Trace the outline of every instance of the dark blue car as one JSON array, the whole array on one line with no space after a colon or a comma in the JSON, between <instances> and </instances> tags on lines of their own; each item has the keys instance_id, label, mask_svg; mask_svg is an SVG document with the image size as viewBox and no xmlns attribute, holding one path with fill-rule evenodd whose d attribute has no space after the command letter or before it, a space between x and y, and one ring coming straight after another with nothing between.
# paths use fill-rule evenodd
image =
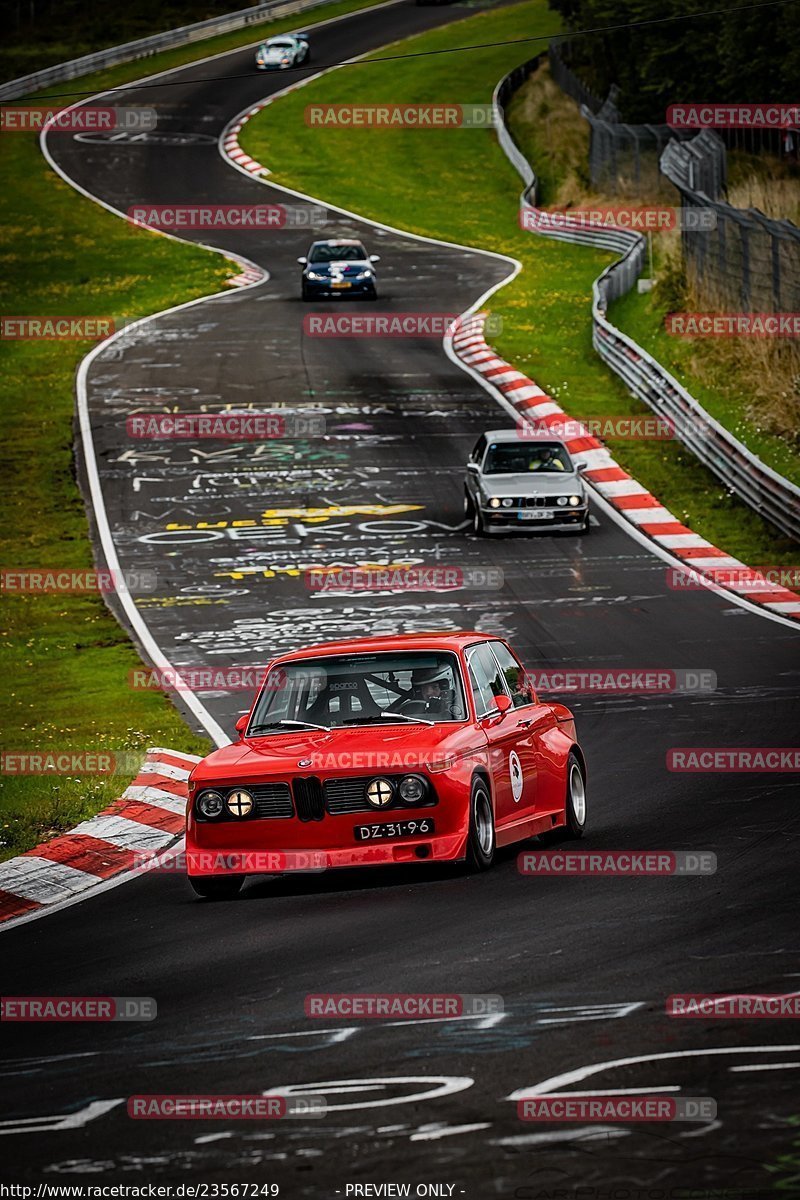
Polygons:
<instances>
[{"instance_id":1,"label":"dark blue car","mask_svg":"<svg viewBox=\"0 0 800 1200\"><path fill-rule=\"evenodd\" d=\"M330 296L357 296L371 300L377 299L377 278L374 264L379 261L379 255L368 255L362 243L351 238L313 242L306 256L297 259L303 265L302 280L302 299L307 300Z\"/></svg>"}]
</instances>

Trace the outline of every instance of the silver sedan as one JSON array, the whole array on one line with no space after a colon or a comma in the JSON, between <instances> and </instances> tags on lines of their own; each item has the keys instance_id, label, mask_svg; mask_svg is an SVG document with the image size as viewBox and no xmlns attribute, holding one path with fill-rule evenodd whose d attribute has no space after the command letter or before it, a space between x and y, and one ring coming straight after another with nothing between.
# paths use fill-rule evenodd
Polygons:
<instances>
[{"instance_id":1,"label":"silver sedan","mask_svg":"<svg viewBox=\"0 0 800 1200\"><path fill-rule=\"evenodd\" d=\"M584 483L580 476L584 465L573 462L563 441L530 431L525 425L512 429L491 430L481 435L468 460L465 484L465 513L471 518L474 533L479 536L497 531L586 532L590 530L588 500Z\"/></svg>"}]
</instances>

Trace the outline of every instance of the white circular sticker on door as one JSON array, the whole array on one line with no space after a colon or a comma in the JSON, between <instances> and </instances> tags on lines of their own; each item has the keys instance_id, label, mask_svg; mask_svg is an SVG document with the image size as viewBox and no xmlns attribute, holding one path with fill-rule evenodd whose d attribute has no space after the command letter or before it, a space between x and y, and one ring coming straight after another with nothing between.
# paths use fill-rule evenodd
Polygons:
<instances>
[{"instance_id":1,"label":"white circular sticker on door","mask_svg":"<svg viewBox=\"0 0 800 1200\"><path fill-rule=\"evenodd\" d=\"M523 777L521 765L518 755L512 751L509 757L509 766L513 799L515 803L519 802L522 795L523 787Z\"/></svg>"}]
</instances>

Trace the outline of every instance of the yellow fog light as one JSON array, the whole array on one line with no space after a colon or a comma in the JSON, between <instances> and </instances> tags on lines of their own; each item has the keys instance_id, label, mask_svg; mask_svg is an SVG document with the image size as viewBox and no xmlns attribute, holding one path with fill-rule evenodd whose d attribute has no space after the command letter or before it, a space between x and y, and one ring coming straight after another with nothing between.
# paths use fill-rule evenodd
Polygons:
<instances>
[{"instance_id":1,"label":"yellow fog light","mask_svg":"<svg viewBox=\"0 0 800 1200\"><path fill-rule=\"evenodd\" d=\"M231 792L228 796L226 802L226 807L231 815L237 817L244 817L249 816L253 809L254 803L252 795L247 791L243 789L238 789Z\"/></svg>"},{"instance_id":2,"label":"yellow fog light","mask_svg":"<svg viewBox=\"0 0 800 1200\"><path fill-rule=\"evenodd\" d=\"M392 784L384 778L376 778L369 783L366 790L366 799L370 805L376 808L383 808L390 804L393 798L394 790Z\"/></svg>"}]
</instances>

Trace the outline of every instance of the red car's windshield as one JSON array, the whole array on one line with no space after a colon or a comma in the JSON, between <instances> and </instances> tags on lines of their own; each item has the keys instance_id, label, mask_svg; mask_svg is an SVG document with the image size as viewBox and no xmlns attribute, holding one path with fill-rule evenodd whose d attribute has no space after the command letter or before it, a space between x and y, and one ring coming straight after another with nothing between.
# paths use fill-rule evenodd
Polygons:
<instances>
[{"instance_id":1,"label":"red car's windshield","mask_svg":"<svg viewBox=\"0 0 800 1200\"><path fill-rule=\"evenodd\" d=\"M420 651L408 652L391 652L323 657L282 664L271 671L260 694L248 731L248 735L277 732L303 726L332 728L363 725L386 725L405 722L434 724L467 720L467 712L457 657L451 652Z\"/></svg>"}]
</instances>

